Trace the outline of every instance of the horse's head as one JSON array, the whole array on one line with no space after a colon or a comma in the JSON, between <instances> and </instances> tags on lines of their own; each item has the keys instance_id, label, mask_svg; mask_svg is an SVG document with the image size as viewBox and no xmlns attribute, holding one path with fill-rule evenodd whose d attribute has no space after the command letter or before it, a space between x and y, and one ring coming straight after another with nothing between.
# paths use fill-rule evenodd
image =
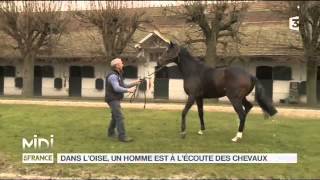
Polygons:
<instances>
[{"instance_id":1,"label":"horse's head","mask_svg":"<svg viewBox=\"0 0 320 180\"><path fill-rule=\"evenodd\" d=\"M178 57L180 50L180 49L178 45L171 42L170 43L166 49L160 57L159 56L158 63L161 67L162 66L176 61Z\"/></svg>"}]
</instances>

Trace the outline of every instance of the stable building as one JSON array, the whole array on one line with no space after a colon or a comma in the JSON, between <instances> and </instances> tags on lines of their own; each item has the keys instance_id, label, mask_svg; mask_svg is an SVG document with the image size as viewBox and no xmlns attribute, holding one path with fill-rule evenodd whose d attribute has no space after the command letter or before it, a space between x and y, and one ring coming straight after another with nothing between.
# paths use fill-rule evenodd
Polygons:
<instances>
[{"instance_id":1,"label":"stable building","mask_svg":"<svg viewBox=\"0 0 320 180\"><path fill-rule=\"evenodd\" d=\"M302 47L299 33L288 29L288 18L274 13L270 2L252 2L239 31L246 35L242 37L242 45L228 45L227 49L218 47L218 56L229 62L231 66L240 66L259 78L262 82L270 98L276 103L291 101L305 102L306 63L304 62L303 51L291 47L293 46ZM48 97L87 97L104 99L104 84L106 73L110 71L108 63L103 57L103 50L101 38L96 28L75 21L70 24L69 33L62 36L58 46L50 50L43 50L36 60L34 70L34 95ZM133 38L136 43L127 47L122 56L125 60L125 81L129 82L138 78L146 77L155 71L157 67L157 60L170 41L182 42L186 37L185 30L191 26L185 23L185 20L174 16L163 16L161 8L146 8L147 14L151 16L159 31L149 28L149 32L136 32ZM22 61L18 51L11 48L7 44L15 42L0 31L0 38L4 41L0 41L0 96L21 95L23 85L22 74ZM138 98L143 98L145 90L147 99L185 100L187 97L183 89L183 81L177 66L171 64L147 79L148 83L139 89ZM204 55L204 44L194 44L191 49L193 55L199 57ZM254 91L249 95L248 100L254 100ZM318 66L318 79L320 82L320 66ZM320 100L320 83L318 82L318 91ZM227 101L227 98L220 98L221 101ZM93 35L94 39L87 35Z\"/></svg>"}]
</instances>

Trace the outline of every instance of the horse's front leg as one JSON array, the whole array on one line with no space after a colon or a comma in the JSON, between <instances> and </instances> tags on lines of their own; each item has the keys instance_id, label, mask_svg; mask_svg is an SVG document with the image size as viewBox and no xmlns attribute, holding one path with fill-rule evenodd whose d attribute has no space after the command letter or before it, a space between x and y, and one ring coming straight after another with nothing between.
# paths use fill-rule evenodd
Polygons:
<instances>
[{"instance_id":1,"label":"horse's front leg","mask_svg":"<svg viewBox=\"0 0 320 180\"><path fill-rule=\"evenodd\" d=\"M195 100L193 96L189 96L186 104L184 109L182 113L181 129L181 137L184 138L185 138L186 134L186 116L189 110L192 106L193 105Z\"/></svg>"},{"instance_id":2,"label":"horse's front leg","mask_svg":"<svg viewBox=\"0 0 320 180\"><path fill-rule=\"evenodd\" d=\"M197 98L196 100L198 111L199 118L200 120L200 124L201 126L199 131L198 132L199 135L203 135L203 131L205 130L205 126L203 116L203 98Z\"/></svg>"}]
</instances>

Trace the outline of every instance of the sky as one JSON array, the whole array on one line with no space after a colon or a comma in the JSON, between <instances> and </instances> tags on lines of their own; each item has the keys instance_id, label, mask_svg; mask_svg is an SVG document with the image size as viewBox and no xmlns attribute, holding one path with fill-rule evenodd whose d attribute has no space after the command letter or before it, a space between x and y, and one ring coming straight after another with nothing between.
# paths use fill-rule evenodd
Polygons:
<instances>
[{"instance_id":1,"label":"sky","mask_svg":"<svg viewBox=\"0 0 320 180\"><path fill-rule=\"evenodd\" d=\"M60 5L61 2L62 7L61 11L67 11L71 9L72 10L86 10L90 9L90 4L94 2L98 3L99 2L103 4L105 2L103 1L77 1L73 0L75 1L33 1L41 4L45 3L55 4L55 2ZM163 6L174 5L175 6L183 3L185 1L120 1L123 3L127 3L127 7L131 8L144 7L159 7ZM18 4L17 5L21 7L23 1L14 1ZM0 5L4 5L1 3L0 1ZM114 1L117 2L121 2L119 1Z\"/></svg>"},{"instance_id":2,"label":"sky","mask_svg":"<svg viewBox=\"0 0 320 180\"><path fill-rule=\"evenodd\" d=\"M155 7L174 6L178 6L184 4L185 1L180 1L182 0L176 1L150 1L144 0L146 1L115 1L113 2L118 2L127 3L127 7L131 8L146 7ZM73 0L75 1L35 1L33 2L42 3L61 3L62 5L62 11L75 10L89 10L90 8L90 4L94 2L98 4L99 3L104 3L104 1L86 1L78 0L80 1ZM216 1L205 1L208 3L213 3ZM21 2L21 5L23 1L14 1L17 2L19 5Z\"/></svg>"},{"instance_id":3,"label":"sky","mask_svg":"<svg viewBox=\"0 0 320 180\"><path fill-rule=\"evenodd\" d=\"M158 7L170 5L178 5L183 3L183 1L127 1L128 5L128 7L135 7L133 8L142 7ZM89 8L90 8L90 2L94 2L92 1L62 1L63 4L66 4L62 6L65 8L67 8L71 3L72 8L75 8L79 10L85 10ZM93 1L95 2L99 2L99 1ZM66 10L68 9L64 9L62 10Z\"/></svg>"}]
</instances>

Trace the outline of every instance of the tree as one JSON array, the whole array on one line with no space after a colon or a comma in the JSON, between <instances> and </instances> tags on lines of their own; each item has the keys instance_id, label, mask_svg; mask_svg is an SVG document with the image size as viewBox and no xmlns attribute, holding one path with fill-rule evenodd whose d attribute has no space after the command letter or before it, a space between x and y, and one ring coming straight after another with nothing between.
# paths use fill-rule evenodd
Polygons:
<instances>
[{"instance_id":1,"label":"tree","mask_svg":"<svg viewBox=\"0 0 320 180\"><path fill-rule=\"evenodd\" d=\"M316 1L288 1L287 4L278 10L289 15L289 17L294 16L299 16L299 31L301 38L304 52L304 56L306 64L306 73L307 71L306 78L307 76L306 83L306 88L307 102L309 105L313 105L317 104L317 67L320 61L320 2Z\"/></svg>"},{"instance_id":2,"label":"tree","mask_svg":"<svg viewBox=\"0 0 320 180\"><path fill-rule=\"evenodd\" d=\"M170 12L179 17L185 18L187 23L191 23L197 25L198 29L192 31L190 35L187 32L187 37L186 44L196 43L200 42L205 44L206 48L205 57L205 61L209 64L213 66L217 65L217 47L218 43L222 43L224 47L226 47L231 38L234 42L239 43L241 42L239 36L239 28L244 13L247 9L248 5L244 3L225 1L188 1L180 8L167 8L164 10ZM200 31L200 35L196 34ZM193 37L197 37L196 39Z\"/></svg>"},{"instance_id":3,"label":"tree","mask_svg":"<svg viewBox=\"0 0 320 180\"><path fill-rule=\"evenodd\" d=\"M34 65L34 61L42 48L52 48L52 42L56 42L55 40L59 39L60 35L64 32L67 21L67 18L62 16L62 12L60 10L62 3L29 1L6 1L0 3L0 30L15 40L16 44L14 45L19 51L23 60L23 88L22 95L26 97L33 96Z\"/></svg>"},{"instance_id":4,"label":"tree","mask_svg":"<svg viewBox=\"0 0 320 180\"><path fill-rule=\"evenodd\" d=\"M320 61L320 2L304 1L299 1L301 2L296 2L297 6L297 10L299 18L299 31L301 35L304 50L304 54L307 65L306 69L307 75L307 91L306 89L307 97L307 103L310 105L315 105L317 102L317 66Z\"/></svg>"},{"instance_id":5,"label":"tree","mask_svg":"<svg viewBox=\"0 0 320 180\"><path fill-rule=\"evenodd\" d=\"M123 52L127 45L132 41L132 37L136 30L144 30L143 23L150 23L150 21L144 17L145 12L141 12L137 10L128 9L128 2L124 1L100 1L98 2L90 2L91 9L87 11L77 11L75 15L81 22L90 23L98 28L102 37L104 48L104 52L107 60L109 61L116 57L120 56Z\"/></svg>"}]
</instances>

